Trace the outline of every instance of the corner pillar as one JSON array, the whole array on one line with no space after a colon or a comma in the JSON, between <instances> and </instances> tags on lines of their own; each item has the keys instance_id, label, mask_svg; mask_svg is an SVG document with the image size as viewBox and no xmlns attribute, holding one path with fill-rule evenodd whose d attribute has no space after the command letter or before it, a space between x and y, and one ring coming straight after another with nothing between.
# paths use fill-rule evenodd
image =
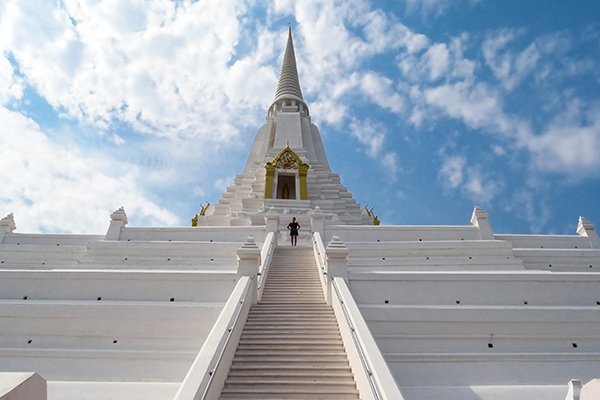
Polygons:
<instances>
[{"instance_id":1,"label":"corner pillar","mask_svg":"<svg viewBox=\"0 0 600 400\"><path fill-rule=\"evenodd\" d=\"M14 221L14 217L12 213L11 213L6 216L0 220L0 244L3 242L4 238L7 233L12 233L16 228L15 222Z\"/></svg>"},{"instance_id":2,"label":"corner pillar","mask_svg":"<svg viewBox=\"0 0 600 400\"><path fill-rule=\"evenodd\" d=\"M314 210L310 213L311 225L311 230L314 232L318 232L323 240L324 232L324 215L321 211L319 207L320 206L316 206Z\"/></svg>"},{"instance_id":3,"label":"corner pillar","mask_svg":"<svg viewBox=\"0 0 600 400\"><path fill-rule=\"evenodd\" d=\"M478 227L480 235L481 240L494 240L494 238L490 224L488 219L488 215L486 211L475 205L471 218L470 223L474 226Z\"/></svg>"},{"instance_id":4,"label":"corner pillar","mask_svg":"<svg viewBox=\"0 0 600 400\"><path fill-rule=\"evenodd\" d=\"M580 215L578 222L577 229L577 235L584 236L588 238L590 242L590 246L593 248L600 248L600 239L593 223Z\"/></svg>"},{"instance_id":5,"label":"corner pillar","mask_svg":"<svg viewBox=\"0 0 600 400\"><path fill-rule=\"evenodd\" d=\"M268 233L273 231L274 235L275 245L277 245L277 241L279 229L279 215L272 206L265 215L265 225L267 234Z\"/></svg>"},{"instance_id":6,"label":"corner pillar","mask_svg":"<svg viewBox=\"0 0 600 400\"><path fill-rule=\"evenodd\" d=\"M326 298L327 304L331 305L333 287L332 286L334 278L341 278L348 282L347 261L349 251L344 242L337 236L333 236L326 249L326 255L327 289Z\"/></svg>"},{"instance_id":7,"label":"corner pillar","mask_svg":"<svg viewBox=\"0 0 600 400\"><path fill-rule=\"evenodd\" d=\"M237 251L237 261L238 259L237 272L237 276L247 276L254 277L252 285L252 304L256 304L257 300L257 284L256 279L258 275L261 258L260 254L261 250L256 244L253 236L249 235L244 243Z\"/></svg>"},{"instance_id":8,"label":"corner pillar","mask_svg":"<svg viewBox=\"0 0 600 400\"><path fill-rule=\"evenodd\" d=\"M111 221L107 232L104 240L119 240L122 228L128 224L127 216L125 212L124 207L120 207L118 210L114 211L111 215Z\"/></svg>"}]
</instances>

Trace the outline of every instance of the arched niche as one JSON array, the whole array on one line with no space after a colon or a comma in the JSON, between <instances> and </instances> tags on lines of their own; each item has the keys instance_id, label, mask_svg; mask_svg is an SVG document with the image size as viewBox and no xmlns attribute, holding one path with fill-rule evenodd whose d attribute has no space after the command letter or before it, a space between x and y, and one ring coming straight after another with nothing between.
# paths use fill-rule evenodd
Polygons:
<instances>
[{"instance_id":1,"label":"arched niche","mask_svg":"<svg viewBox=\"0 0 600 400\"><path fill-rule=\"evenodd\" d=\"M265 188L265 198L285 199L296 200L308 200L306 179L309 165L302 162L299 156L287 145L271 162L267 162L265 166L266 171Z\"/></svg>"}]
</instances>

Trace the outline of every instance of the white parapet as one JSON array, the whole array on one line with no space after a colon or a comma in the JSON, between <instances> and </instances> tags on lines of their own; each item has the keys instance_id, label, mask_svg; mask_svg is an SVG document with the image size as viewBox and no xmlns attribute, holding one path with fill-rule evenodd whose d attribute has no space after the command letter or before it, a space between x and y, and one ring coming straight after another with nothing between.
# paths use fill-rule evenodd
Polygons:
<instances>
[{"instance_id":1,"label":"white parapet","mask_svg":"<svg viewBox=\"0 0 600 400\"><path fill-rule=\"evenodd\" d=\"M127 216L125 212L124 207L120 207L119 209L114 211L111 215L111 221L106 235L105 240L119 240L122 228L128 223Z\"/></svg>"},{"instance_id":2,"label":"white parapet","mask_svg":"<svg viewBox=\"0 0 600 400\"><path fill-rule=\"evenodd\" d=\"M0 373L0 400L47 400L47 385L46 380L36 373L32 372L16 372L14 373Z\"/></svg>"},{"instance_id":3,"label":"white parapet","mask_svg":"<svg viewBox=\"0 0 600 400\"><path fill-rule=\"evenodd\" d=\"M11 213L4 217L5 218L0 219L0 244L3 242L4 238L7 233L12 233L16 228L15 222L14 221L14 217L12 213Z\"/></svg>"},{"instance_id":4,"label":"white parapet","mask_svg":"<svg viewBox=\"0 0 600 400\"><path fill-rule=\"evenodd\" d=\"M479 228L480 236L481 240L493 240L494 238L491 227L489 221L488 216L486 211L477 206L475 206L473 211L472 216L470 221L473 226L477 226Z\"/></svg>"},{"instance_id":5,"label":"white parapet","mask_svg":"<svg viewBox=\"0 0 600 400\"><path fill-rule=\"evenodd\" d=\"M590 221L581 216L580 216L578 221L577 232L578 235L587 237L590 242L590 246L593 248L600 248L600 239L595 228L595 225Z\"/></svg>"}]
</instances>

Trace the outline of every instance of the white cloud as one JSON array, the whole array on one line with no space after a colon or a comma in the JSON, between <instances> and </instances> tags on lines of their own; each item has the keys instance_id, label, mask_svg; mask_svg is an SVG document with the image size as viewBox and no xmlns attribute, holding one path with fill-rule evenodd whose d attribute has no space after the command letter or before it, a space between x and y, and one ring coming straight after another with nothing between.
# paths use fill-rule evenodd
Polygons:
<instances>
[{"instance_id":1,"label":"white cloud","mask_svg":"<svg viewBox=\"0 0 600 400\"><path fill-rule=\"evenodd\" d=\"M463 183L464 177L464 170L466 163L466 158L462 156L458 156L454 155L456 156L451 156L445 159L440 170L440 175L448 186L453 189L459 187Z\"/></svg>"},{"instance_id":2,"label":"white cloud","mask_svg":"<svg viewBox=\"0 0 600 400\"><path fill-rule=\"evenodd\" d=\"M468 35L463 34L453 38L447 43L433 43L423 52L419 54L403 53L398 58L398 66L404 77L410 81L421 84L441 80L447 81L466 80L473 80L475 69L475 62L464 57L463 49L469 41Z\"/></svg>"},{"instance_id":3,"label":"white cloud","mask_svg":"<svg viewBox=\"0 0 600 400\"><path fill-rule=\"evenodd\" d=\"M177 217L150 200L136 182L143 180L137 167L127 164L116 164L114 160L109 163L106 158L67 146L61 146L51 142L36 123L18 113L0 107L0 118L3 122L3 128L0 134L0 179L3 183L0 206L4 214L14 212L19 231L83 232L102 233L107 230L110 212L123 205L132 224L172 226L179 223Z\"/></svg>"},{"instance_id":4,"label":"white cloud","mask_svg":"<svg viewBox=\"0 0 600 400\"><path fill-rule=\"evenodd\" d=\"M558 173L568 173L572 178L579 179L591 176L597 176L597 172L600 167L600 106L587 106L573 99L566 110L557 116L548 124L548 128L540 135L532 136L526 145L533 155L535 164L540 170Z\"/></svg>"},{"instance_id":5,"label":"white cloud","mask_svg":"<svg viewBox=\"0 0 600 400\"><path fill-rule=\"evenodd\" d=\"M467 165L467 158L460 155L453 155L444 157L439 173L440 177L446 186L451 189L459 189L475 202L484 205L489 203L499 191L501 185L482 172L480 167Z\"/></svg>"},{"instance_id":6,"label":"white cloud","mask_svg":"<svg viewBox=\"0 0 600 400\"><path fill-rule=\"evenodd\" d=\"M396 153L392 152L384 152L383 145L387 134L385 126L367 119L363 121L352 119L349 126L351 135L357 139L366 149L367 155L373 159L378 160L381 165L387 172L390 179L395 180L399 168L398 163L398 157Z\"/></svg>"},{"instance_id":7,"label":"white cloud","mask_svg":"<svg viewBox=\"0 0 600 400\"><path fill-rule=\"evenodd\" d=\"M396 177L398 170L398 158L397 154L392 152L388 152L382 157L381 162L384 167L388 172L388 176L395 177Z\"/></svg>"},{"instance_id":8,"label":"white cloud","mask_svg":"<svg viewBox=\"0 0 600 400\"><path fill-rule=\"evenodd\" d=\"M391 80L375 73L370 72L365 74L361 77L360 84L361 91L366 94L371 101L381 107L395 113L401 113L404 109L404 102L401 96L393 90L393 85Z\"/></svg>"},{"instance_id":9,"label":"white cloud","mask_svg":"<svg viewBox=\"0 0 600 400\"><path fill-rule=\"evenodd\" d=\"M420 13L423 18L429 16L438 17L452 4L452 0L406 0L406 9L408 13Z\"/></svg>"},{"instance_id":10,"label":"white cloud","mask_svg":"<svg viewBox=\"0 0 600 400\"><path fill-rule=\"evenodd\" d=\"M430 79L435 80L441 77L446 71L448 67L449 63L449 52L446 45L441 43L437 43L429 48L424 55L428 62L430 73Z\"/></svg>"},{"instance_id":11,"label":"white cloud","mask_svg":"<svg viewBox=\"0 0 600 400\"><path fill-rule=\"evenodd\" d=\"M0 58L0 105L6 104L13 100L21 99L23 95L23 88L21 79L15 76L13 69L9 61L6 57L2 56Z\"/></svg>"},{"instance_id":12,"label":"white cloud","mask_svg":"<svg viewBox=\"0 0 600 400\"><path fill-rule=\"evenodd\" d=\"M369 156L373 158L377 157L381 151L385 136L385 128L381 125L369 120L365 121L352 120L350 124L350 133L362 144L366 147L366 151Z\"/></svg>"},{"instance_id":13,"label":"white cloud","mask_svg":"<svg viewBox=\"0 0 600 400\"><path fill-rule=\"evenodd\" d=\"M479 169L473 168L468 170L468 177L464 184L464 188L470 198L480 204L487 205L497 194L500 188L499 184L495 181L484 176Z\"/></svg>"},{"instance_id":14,"label":"white cloud","mask_svg":"<svg viewBox=\"0 0 600 400\"><path fill-rule=\"evenodd\" d=\"M460 81L460 82L444 84L436 87L425 89L423 94L423 98L428 105L433 106L445 112L448 116L462 120L468 125L474 128L484 128L493 127L504 132L506 122L503 115L501 104L501 97L486 85L480 83L472 84L470 82Z\"/></svg>"},{"instance_id":15,"label":"white cloud","mask_svg":"<svg viewBox=\"0 0 600 400\"><path fill-rule=\"evenodd\" d=\"M14 56L26 80L54 109L60 109L68 116L105 129L116 119L129 124L139 131L157 135L179 135L201 137L215 141L229 141L238 134L239 128L256 119L251 111L258 107L265 108L265 98L255 93L263 93L269 80L274 85L275 75L259 58L251 54L228 66L234 57L240 31L238 19L245 11L243 4L235 1L175 2L116 1L84 2L68 0L63 2L26 2L14 1L7 4L0 18L0 38L3 50ZM251 99L245 86L242 91L241 77L244 73L258 78L251 82L254 95ZM235 111L246 118L235 120L228 116Z\"/></svg>"},{"instance_id":16,"label":"white cloud","mask_svg":"<svg viewBox=\"0 0 600 400\"><path fill-rule=\"evenodd\" d=\"M533 192L526 190L516 192L510 201L509 211L516 214L520 218L528 222L530 230L535 233L541 232L543 228L549 221L551 214L551 209L546 202L537 198Z\"/></svg>"}]
</instances>

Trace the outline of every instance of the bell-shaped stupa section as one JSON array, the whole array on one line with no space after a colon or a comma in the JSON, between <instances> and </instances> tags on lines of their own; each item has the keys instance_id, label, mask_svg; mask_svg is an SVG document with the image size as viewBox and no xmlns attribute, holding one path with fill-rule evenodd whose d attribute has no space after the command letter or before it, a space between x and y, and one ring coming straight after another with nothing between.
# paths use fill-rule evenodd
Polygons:
<instances>
[{"instance_id":1,"label":"bell-shaped stupa section","mask_svg":"<svg viewBox=\"0 0 600 400\"><path fill-rule=\"evenodd\" d=\"M267 111L267 120L257 133L243 173L237 176L218 202L206 215L198 217L198 225L264 225L266 212L272 209L281 214L295 215L300 222L308 223L309 213L317 207L325 214L327 224L372 224L373 220L360 206L340 181L340 176L331 171L318 128L311 121L308 106L304 100L300 85L292 35L290 27L274 100Z\"/></svg>"}]
</instances>

